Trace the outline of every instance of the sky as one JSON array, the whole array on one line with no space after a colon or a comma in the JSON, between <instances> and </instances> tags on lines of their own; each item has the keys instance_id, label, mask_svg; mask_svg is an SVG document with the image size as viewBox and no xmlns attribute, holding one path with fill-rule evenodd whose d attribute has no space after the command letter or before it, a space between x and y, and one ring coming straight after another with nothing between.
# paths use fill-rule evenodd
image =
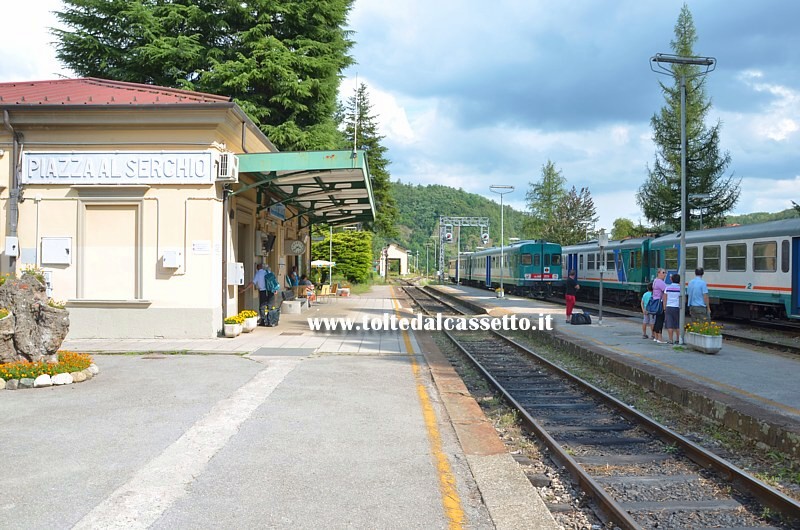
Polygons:
<instances>
[{"instance_id":1,"label":"sky","mask_svg":"<svg viewBox=\"0 0 800 530\"><path fill-rule=\"evenodd\" d=\"M493 184L514 186L516 191L504 196L504 202L524 211L529 184L540 179L543 165L550 159L566 179L568 187L588 187L598 209L598 228L610 229L617 217L646 222L634 198L656 156L649 119L665 104L658 82L672 84L672 78L652 72L649 59L656 53L668 53L683 0L572 0L565 2L534 0L402 0L356 0L347 25L356 43L350 52L358 63L346 71L341 92L347 97L358 83L365 83L389 155L391 179L409 183L450 185L500 201L488 188ZM706 92L712 103L706 125L721 123L720 149L732 155L728 173L741 180L741 197L733 213L782 210L800 201L800 36L800 3L788 0L688 0L698 37L695 54L717 58L717 68L706 77ZM47 79L72 75L58 64L48 29L56 23L50 11L60 8L61 0L31 0L4 7L4 20L14 20L0 32L0 82Z\"/></svg>"}]
</instances>

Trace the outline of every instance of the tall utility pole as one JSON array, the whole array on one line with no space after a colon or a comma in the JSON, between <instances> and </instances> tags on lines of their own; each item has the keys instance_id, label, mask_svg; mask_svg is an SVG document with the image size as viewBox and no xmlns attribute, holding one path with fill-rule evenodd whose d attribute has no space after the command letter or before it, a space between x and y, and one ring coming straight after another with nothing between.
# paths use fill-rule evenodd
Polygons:
<instances>
[{"instance_id":1,"label":"tall utility pole","mask_svg":"<svg viewBox=\"0 0 800 530\"><path fill-rule=\"evenodd\" d=\"M505 194L513 192L515 190L514 186L506 185L491 185L490 189L492 192L500 194L501 199L500 203L501 207L501 229L500 248L501 252L500 269L500 285L498 293L500 297L504 296L504 280L505 276L504 269L504 255L503 251L504 233L504 219L503 196Z\"/></svg>"},{"instance_id":2,"label":"tall utility pole","mask_svg":"<svg viewBox=\"0 0 800 530\"><path fill-rule=\"evenodd\" d=\"M666 54L657 54L650 59L651 70L660 74L664 74L679 78L680 86L681 110L681 187L680 191L681 199L681 227L679 257L680 293L679 333L680 343L684 343L685 325L686 245L687 197L686 180L686 152L687 148L686 137L686 83L688 66L703 66L706 70L689 73L688 77L692 78L705 75L714 70L716 66L716 59L711 57L690 57Z\"/></svg>"},{"instance_id":3,"label":"tall utility pole","mask_svg":"<svg viewBox=\"0 0 800 530\"><path fill-rule=\"evenodd\" d=\"M439 249L438 256L439 270L444 277L445 259L445 248L446 238L445 240L446 227L459 227L459 238L460 236L460 227L466 226L469 227L481 227L482 240L488 240L489 224L489 217L459 217L439 216L439 233L438 237Z\"/></svg>"}]
</instances>

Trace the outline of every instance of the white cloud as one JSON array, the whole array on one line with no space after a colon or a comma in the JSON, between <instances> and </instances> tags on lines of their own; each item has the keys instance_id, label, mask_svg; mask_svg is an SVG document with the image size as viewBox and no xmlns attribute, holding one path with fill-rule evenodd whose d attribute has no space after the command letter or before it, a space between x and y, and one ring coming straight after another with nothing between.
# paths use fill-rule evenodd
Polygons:
<instances>
[{"instance_id":1,"label":"white cloud","mask_svg":"<svg viewBox=\"0 0 800 530\"><path fill-rule=\"evenodd\" d=\"M754 115L750 118L751 130L758 136L778 142L788 141L800 128L800 92L790 87L764 81L765 76L761 71L748 70L740 73L739 80L756 93L768 93L774 97L761 113Z\"/></svg>"},{"instance_id":2,"label":"white cloud","mask_svg":"<svg viewBox=\"0 0 800 530\"><path fill-rule=\"evenodd\" d=\"M0 82L53 79L63 76L73 77L68 70L64 69L56 59L55 48L52 43L56 39L49 32L48 28L57 26L57 20L51 11L64 9L61 0L37 0L30 2L3 2L3 28L0 32Z\"/></svg>"},{"instance_id":3,"label":"white cloud","mask_svg":"<svg viewBox=\"0 0 800 530\"><path fill-rule=\"evenodd\" d=\"M742 180L742 190L748 191L741 193L738 205L733 213L738 214L754 212L776 212L792 207L791 200L800 203L800 174L790 179L775 180L766 185L763 179L746 178Z\"/></svg>"}]
</instances>

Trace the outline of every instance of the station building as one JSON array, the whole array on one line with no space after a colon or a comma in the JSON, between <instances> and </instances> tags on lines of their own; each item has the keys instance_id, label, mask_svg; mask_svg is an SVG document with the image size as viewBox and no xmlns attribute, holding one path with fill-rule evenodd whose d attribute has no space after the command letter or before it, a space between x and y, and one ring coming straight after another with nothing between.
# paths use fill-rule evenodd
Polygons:
<instances>
[{"instance_id":1,"label":"station building","mask_svg":"<svg viewBox=\"0 0 800 530\"><path fill-rule=\"evenodd\" d=\"M239 290L251 280L257 263L268 264L283 285L291 268L307 273L310 260L310 228L315 224L344 225L374 220L374 204L366 158L361 151L279 152L239 106L228 97L147 85L88 78L45 81L0 83L0 108L3 124L0 128L0 239L4 244L0 272L15 275L30 267L44 271L50 296L70 309L70 338L197 338L217 336L225 317L257 306L257 292Z\"/></svg>"}]
</instances>

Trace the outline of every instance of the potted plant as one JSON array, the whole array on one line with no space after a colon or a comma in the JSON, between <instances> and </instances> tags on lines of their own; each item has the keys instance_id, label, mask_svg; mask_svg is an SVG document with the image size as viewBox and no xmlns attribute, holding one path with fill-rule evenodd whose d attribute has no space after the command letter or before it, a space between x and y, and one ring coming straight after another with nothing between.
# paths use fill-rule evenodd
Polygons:
<instances>
[{"instance_id":1,"label":"potted plant","mask_svg":"<svg viewBox=\"0 0 800 530\"><path fill-rule=\"evenodd\" d=\"M224 322L224 336L230 338L235 337L242 333L244 318L238 315L226 318Z\"/></svg>"},{"instance_id":2,"label":"potted plant","mask_svg":"<svg viewBox=\"0 0 800 530\"><path fill-rule=\"evenodd\" d=\"M498 298L503 298L504 296L504 289L501 287L500 287L495 290L497 299Z\"/></svg>"},{"instance_id":3,"label":"potted plant","mask_svg":"<svg viewBox=\"0 0 800 530\"><path fill-rule=\"evenodd\" d=\"M258 313L252 310L243 310L237 315L244 319L242 328L243 332L248 333L252 331L257 327L258 319Z\"/></svg>"},{"instance_id":4,"label":"potted plant","mask_svg":"<svg viewBox=\"0 0 800 530\"><path fill-rule=\"evenodd\" d=\"M685 328L686 332L685 337L685 343L691 348L695 350L710 354L714 354L721 350L722 342L721 325L715 322L705 321L698 321L688 323Z\"/></svg>"}]
</instances>

